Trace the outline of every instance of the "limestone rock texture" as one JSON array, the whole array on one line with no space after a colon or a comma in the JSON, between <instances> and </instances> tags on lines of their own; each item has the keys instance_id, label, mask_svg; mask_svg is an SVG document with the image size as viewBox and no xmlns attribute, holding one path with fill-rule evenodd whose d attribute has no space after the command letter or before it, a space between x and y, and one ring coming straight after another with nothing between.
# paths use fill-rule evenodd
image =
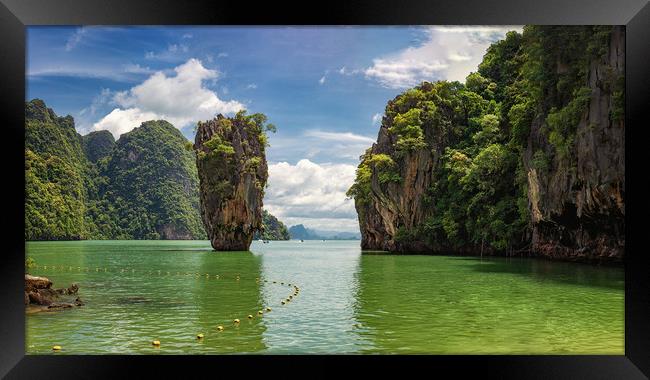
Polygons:
<instances>
[{"instance_id":1,"label":"limestone rock texture","mask_svg":"<svg viewBox=\"0 0 650 380\"><path fill-rule=\"evenodd\" d=\"M625 119L612 120L610 116L616 107L613 88L614 78L624 78L625 68L625 28L615 26L611 34L607 55L589 62L588 87L591 91L588 107L577 126L574 153L566 157L556 157L548 173L539 173L531 163L534 152L539 149L547 151L553 149L543 133L544 123L538 119L533 122L527 148L523 156L528 178L528 194L532 220L532 250L542 256L571 259L592 258L616 260L623 258L625 242ZM557 70L562 70L559 62Z\"/></svg>"},{"instance_id":2,"label":"limestone rock texture","mask_svg":"<svg viewBox=\"0 0 650 380\"><path fill-rule=\"evenodd\" d=\"M568 154L558 154L558 147L550 142L548 116L557 104L542 104L533 111L532 122L528 124L517 159L522 165L524 178L510 187L522 186L523 199L528 201L528 223L516 253L572 261L620 262L624 256L625 242L625 121L621 93L624 89L625 57L625 28L615 26L603 44L606 53L591 57L578 67L586 73L586 81L580 80L579 86L588 94L585 109L580 109L579 124L569 126L576 131L566 135L570 142ZM362 237L361 246L363 250L379 250L391 252L477 254L483 251L481 240L454 247L442 245L422 233L396 238L401 231L420 231L434 212L430 205L441 194L436 192L436 172L440 170L445 149L459 143L454 130L467 128L466 123L457 123L463 108L451 108L444 98L434 99L431 108L437 110L436 122L424 123L422 130L425 147L416 148L400 156L396 155L399 144L398 137L389 131L395 124L395 112L405 115L412 105L398 106L407 96L401 95L388 102L376 142L361 158L360 170L368 157L393 157L391 169L399 181L390 181L390 171L382 172L375 167L366 174L366 182L360 181L364 174L357 171L357 181L368 184L364 189L352 187ZM566 73L569 63L561 61L561 54L553 65L553 75ZM548 157L548 167L541 171L535 163L535 153ZM559 87L560 81L551 84L532 83L543 91L554 92L542 86ZM432 84L425 82L414 89L429 94ZM486 247L486 254L512 254L513 250L499 252Z\"/></svg>"},{"instance_id":3,"label":"limestone rock texture","mask_svg":"<svg viewBox=\"0 0 650 380\"><path fill-rule=\"evenodd\" d=\"M265 156L266 136L262 126L267 119L259 114L248 116L241 113L231 119L219 114L215 119L198 123L194 146L200 185L200 208L202 220L212 246L216 251L248 251L255 232L262 229L262 211L264 190L268 176L268 169Z\"/></svg>"}]
</instances>

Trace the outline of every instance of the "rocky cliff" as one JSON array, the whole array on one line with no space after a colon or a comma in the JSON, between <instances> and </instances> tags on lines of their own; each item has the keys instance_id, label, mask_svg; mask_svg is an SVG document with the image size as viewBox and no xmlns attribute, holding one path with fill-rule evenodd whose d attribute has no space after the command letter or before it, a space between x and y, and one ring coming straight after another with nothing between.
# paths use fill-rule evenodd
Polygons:
<instances>
[{"instance_id":1,"label":"rocky cliff","mask_svg":"<svg viewBox=\"0 0 650 380\"><path fill-rule=\"evenodd\" d=\"M221 115L210 121L198 123L194 147L200 183L200 209L204 226L214 250L245 251L249 249L254 233L262 228L262 200L268 175L268 170L265 156L266 138L266 130L275 128L266 123L266 116L259 114L247 115L242 111L232 118L227 118Z\"/></svg>"},{"instance_id":2,"label":"rocky cliff","mask_svg":"<svg viewBox=\"0 0 650 380\"><path fill-rule=\"evenodd\" d=\"M182 240L201 239L205 237L200 220L198 196L198 178L192 152L185 147L189 142L178 129L165 120L153 120L142 123L139 127L121 135L108 157L99 163L100 178L98 189L103 213L109 216L101 219L100 230L113 238Z\"/></svg>"},{"instance_id":3,"label":"rocky cliff","mask_svg":"<svg viewBox=\"0 0 650 380\"><path fill-rule=\"evenodd\" d=\"M77 134L72 116L59 117L38 98L26 103L25 144L25 240L123 239L205 239L200 217L198 193L198 177L193 153L187 149L187 144L191 145L178 129L164 121L149 121L123 135L116 142L109 131L98 131L82 136Z\"/></svg>"},{"instance_id":4,"label":"rocky cliff","mask_svg":"<svg viewBox=\"0 0 650 380\"><path fill-rule=\"evenodd\" d=\"M87 189L89 181L88 162L83 152L80 136L76 132L73 118L70 116L60 117L40 99L35 99L25 104L25 240L75 240L87 238L91 233L92 227L85 217L89 195Z\"/></svg>"},{"instance_id":5,"label":"rocky cliff","mask_svg":"<svg viewBox=\"0 0 650 380\"><path fill-rule=\"evenodd\" d=\"M532 227L532 251L543 255L554 257L617 259L623 258L625 244L625 125L621 100L624 89L625 55L624 27L615 27L612 31L604 54L589 60L586 82L586 107L581 110L575 130L569 132L574 141L568 154L558 154L557 148L545 133L549 128L548 119L538 117L533 121L527 147L523 156L527 175ZM534 156L539 150L553 156L546 170L539 170L534 163ZM558 59L554 69L559 74L564 72L568 63Z\"/></svg>"},{"instance_id":6,"label":"rocky cliff","mask_svg":"<svg viewBox=\"0 0 650 380\"><path fill-rule=\"evenodd\" d=\"M262 226L261 230L255 233L253 239L274 240L289 240L290 238L289 232L287 228L284 223L271 214L267 210L263 210L262 217Z\"/></svg>"},{"instance_id":7,"label":"rocky cliff","mask_svg":"<svg viewBox=\"0 0 650 380\"><path fill-rule=\"evenodd\" d=\"M528 26L522 34L512 32L489 48L477 72L469 75L465 83L449 82L424 83L399 95L388 103L376 143L362 155L355 182L347 194L354 198L359 217L363 249L414 252L486 254L534 254L563 259L616 261L622 259L624 248L625 182L624 173L624 27L546 27Z\"/></svg>"}]
</instances>

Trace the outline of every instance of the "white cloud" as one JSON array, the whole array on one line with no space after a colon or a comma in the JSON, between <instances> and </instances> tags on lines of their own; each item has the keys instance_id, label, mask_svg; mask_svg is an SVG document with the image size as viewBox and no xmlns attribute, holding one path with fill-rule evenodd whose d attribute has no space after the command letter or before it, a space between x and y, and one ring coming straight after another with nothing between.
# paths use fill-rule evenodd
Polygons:
<instances>
[{"instance_id":1,"label":"white cloud","mask_svg":"<svg viewBox=\"0 0 650 380\"><path fill-rule=\"evenodd\" d=\"M193 35L189 33L185 33L187 34L183 34L182 38L185 39L189 39L193 38Z\"/></svg>"},{"instance_id":2,"label":"white cloud","mask_svg":"<svg viewBox=\"0 0 650 380\"><path fill-rule=\"evenodd\" d=\"M117 140L121 134L128 132L134 128L140 126L144 121L162 119L159 115L152 112L143 111L138 108L130 108L125 110L116 108L94 125L94 130L109 130Z\"/></svg>"},{"instance_id":3,"label":"white cloud","mask_svg":"<svg viewBox=\"0 0 650 380\"><path fill-rule=\"evenodd\" d=\"M148 67L144 67L138 64L134 64L130 63L131 64L127 64L123 65L124 72L128 73L139 74L150 74L154 72L153 70Z\"/></svg>"},{"instance_id":4,"label":"white cloud","mask_svg":"<svg viewBox=\"0 0 650 380\"><path fill-rule=\"evenodd\" d=\"M120 135L140 125L142 121L154 119L165 119L180 129L200 120L212 119L217 113L231 114L245 108L242 103L234 100L226 101L219 99L216 93L203 86L203 82L207 80L216 80L219 76L219 71L206 69L198 59L190 59L185 63L175 68L175 76L169 76L161 71L156 72L143 82L127 91L119 92L114 95L113 100L120 108L115 109L94 125L95 130L105 129L111 131L117 139Z\"/></svg>"},{"instance_id":5,"label":"white cloud","mask_svg":"<svg viewBox=\"0 0 650 380\"><path fill-rule=\"evenodd\" d=\"M113 67L90 67L82 65L78 66L72 65L53 65L49 67L39 68L30 68L26 75L32 79L36 79L40 77L50 77L54 76L82 78L92 78L107 79L120 82L133 82L137 75L137 74L128 72L124 70L117 70Z\"/></svg>"},{"instance_id":6,"label":"white cloud","mask_svg":"<svg viewBox=\"0 0 650 380\"><path fill-rule=\"evenodd\" d=\"M268 187L265 194L264 207L272 214L289 225L302 224L310 228L344 231L358 231L357 215L352 200L347 199L345 193L354 181L356 166L348 164L318 164L306 159L302 159L295 166L285 162L281 162L269 165L269 174Z\"/></svg>"},{"instance_id":7,"label":"white cloud","mask_svg":"<svg viewBox=\"0 0 650 380\"><path fill-rule=\"evenodd\" d=\"M83 37L86 33L87 29L83 27L81 27L77 29L73 33L68 39L65 46L65 51L70 51L74 49L81 41Z\"/></svg>"},{"instance_id":8,"label":"white cloud","mask_svg":"<svg viewBox=\"0 0 650 380\"><path fill-rule=\"evenodd\" d=\"M246 87L246 89L256 89L257 87L258 86L254 83L250 83L252 84L248 84Z\"/></svg>"},{"instance_id":9,"label":"white cloud","mask_svg":"<svg viewBox=\"0 0 650 380\"><path fill-rule=\"evenodd\" d=\"M218 58L227 57L229 56L229 54L224 52L222 52L217 55Z\"/></svg>"},{"instance_id":10,"label":"white cloud","mask_svg":"<svg viewBox=\"0 0 650 380\"><path fill-rule=\"evenodd\" d=\"M437 26L425 29L425 41L417 47L410 47L391 55L374 59L373 64L364 71L366 77L377 81L383 86L388 88L401 89L414 86L423 81L450 80L464 81L465 77L471 72L476 70L488 46L493 42L504 37L507 31L514 30L521 31L522 27L512 26L481 26L477 27L467 26Z\"/></svg>"},{"instance_id":11,"label":"white cloud","mask_svg":"<svg viewBox=\"0 0 650 380\"><path fill-rule=\"evenodd\" d=\"M373 115L372 120L372 124L374 125L378 125L381 123L383 115L381 113L377 113Z\"/></svg>"},{"instance_id":12,"label":"white cloud","mask_svg":"<svg viewBox=\"0 0 650 380\"><path fill-rule=\"evenodd\" d=\"M338 70L338 72L339 74L349 76L361 73L362 72L364 71L356 69L351 70L344 66Z\"/></svg>"},{"instance_id":13,"label":"white cloud","mask_svg":"<svg viewBox=\"0 0 650 380\"><path fill-rule=\"evenodd\" d=\"M184 44L169 44L167 49L159 52L149 51L145 52L145 59L171 62L178 61L182 61L189 51L189 47Z\"/></svg>"},{"instance_id":14,"label":"white cloud","mask_svg":"<svg viewBox=\"0 0 650 380\"><path fill-rule=\"evenodd\" d=\"M324 77L323 75L319 80L319 84L322 85L323 85L326 79L325 75Z\"/></svg>"},{"instance_id":15,"label":"white cloud","mask_svg":"<svg viewBox=\"0 0 650 380\"><path fill-rule=\"evenodd\" d=\"M309 130L304 133L304 136L314 137L325 140L344 142L351 142L355 143L359 142L361 143L370 144L374 143L374 139L364 136L354 134L350 132L328 132L317 130Z\"/></svg>"},{"instance_id":16,"label":"white cloud","mask_svg":"<svg viewBox=\"0 0 650 380\"><path fill-rule=\"evenodd\" d=\"M374 143L374 139L349 132L330 132L314 129L305 131L299 136L281 137L282 129L277 134L270 136L270 142L271 148L266 152L270 160L279 161L285 161L289 160L293 157L304 157L314 160L325 162L352 163L357 164L360 156L364 151Z\"/></svg>"}]
</instances>

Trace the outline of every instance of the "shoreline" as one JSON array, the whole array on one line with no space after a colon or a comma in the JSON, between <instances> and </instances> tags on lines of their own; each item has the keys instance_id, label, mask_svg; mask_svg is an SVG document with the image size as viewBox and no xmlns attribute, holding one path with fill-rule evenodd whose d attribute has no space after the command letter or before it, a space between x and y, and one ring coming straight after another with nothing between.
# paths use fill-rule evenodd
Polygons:
<instances>
[{"instance_id":1,"label":"shoreline","mask_svg":"<svg viewBox=\"0 0 650 380\"><path fill-rule=\"evenodd\" d=\"M400 255L405 256L442 256L455 257L482 258L486 259L499 258L508 259L512 258L519 259L533 259L551 262L560 262L573 263L594 266L618 267L625 268L625 260L620 258L610 259L602 259L590 257L552 257L545 255L528 252L524 254L509 255L501 254L481 254L447 251L449 252L405 252L395 251L373 250L365 250L361 250L362 255L392 255L396 256Z\"/></svg>"}]
</instances>

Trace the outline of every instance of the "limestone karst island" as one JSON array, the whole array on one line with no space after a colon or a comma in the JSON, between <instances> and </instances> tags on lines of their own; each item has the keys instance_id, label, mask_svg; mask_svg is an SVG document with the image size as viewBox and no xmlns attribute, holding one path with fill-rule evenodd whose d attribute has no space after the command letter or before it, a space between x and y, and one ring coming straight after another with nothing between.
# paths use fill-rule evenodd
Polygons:
<instances>
[{"instance_id":1,"label":"limestone karst island","mask_svg":"<svg viewBox=\"0 0 650 380\"><path fill-rule=\"evenodd\" d=\"M25 117L25 269L26 353L31 354L574 354L622 355L624 351L625 163L625 28L617 26L525 26L309 27L28 27Z\"/></svg>"}]
</instances>

